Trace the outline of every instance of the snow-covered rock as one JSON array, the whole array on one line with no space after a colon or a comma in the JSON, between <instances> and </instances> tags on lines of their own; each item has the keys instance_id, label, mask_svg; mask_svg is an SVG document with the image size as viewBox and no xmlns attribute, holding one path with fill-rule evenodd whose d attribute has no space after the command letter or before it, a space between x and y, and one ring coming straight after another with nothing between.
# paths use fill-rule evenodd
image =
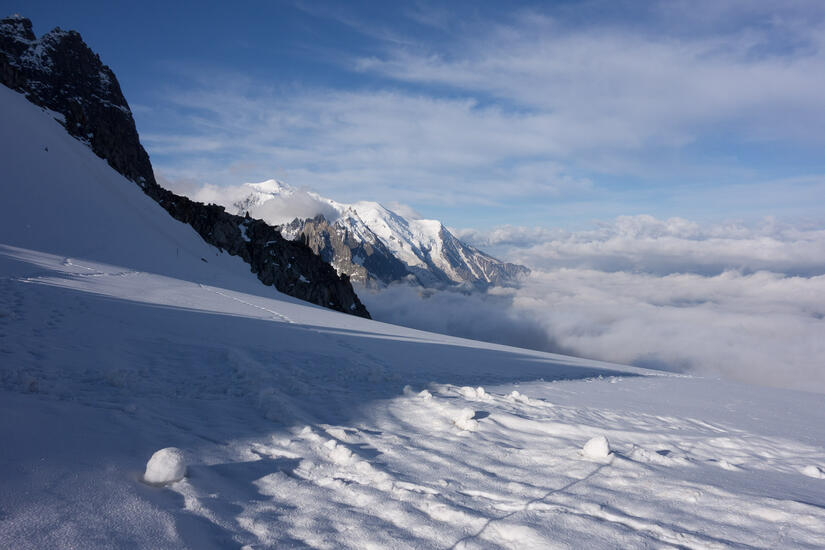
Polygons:
<instances>
[{"instance_id":1,"label":"snow-covered rock","mask_svg":"<svg viewBox=\"0 0 825 550\"><path fill-rule=\"evenodd\" d=\"M583 447L581 452L585 457L598 460L607 458L611 453L609 443L606 437L602 435L590 439Z\"/></svg>"},{"instance_id":2,"label":"snow-covered rock","mask_svg":"<svg viewBox=\"0 0 825 550\"><path fill-rule=\"evenodd\" d=\"M146 483L157 485L162 485L182 480L186 474L186 465L184 455L180 449L173 447L167 447L157 451L152 455L147 464L143 478Z\"/></svg>"}]
</instances>

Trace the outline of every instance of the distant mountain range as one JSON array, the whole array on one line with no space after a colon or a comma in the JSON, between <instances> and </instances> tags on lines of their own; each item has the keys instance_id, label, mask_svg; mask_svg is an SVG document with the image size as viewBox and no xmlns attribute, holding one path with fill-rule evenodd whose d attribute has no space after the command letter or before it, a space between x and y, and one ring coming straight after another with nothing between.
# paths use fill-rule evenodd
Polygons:
<instances>
[{"instance_id":1,"label":"distant mountain range","mask_svg":"<svg viewBox=\"0 0 825 550\"><path fill-rule=\"evenodd\" d=\"M385 285L393 282L406 281L426 287L464 286L483 287L512 283L521 275L530 273L527 267L501 261L459 240L440 221L407 218L376 202L363 201L350 204L340 203L313 193L308 193L320 213L313 217L299 218L280 226L282 235L289 240L301 240L342 274L348 275L352 281L368 285ZM274 179L263 182L245 184L233 193L234 201L225 205L230 212L241 215L246 214L273 224L278 222L268 215L268 205L273 201L289 201L297 192L288 185Z\"/></svg>"}]
</instances>

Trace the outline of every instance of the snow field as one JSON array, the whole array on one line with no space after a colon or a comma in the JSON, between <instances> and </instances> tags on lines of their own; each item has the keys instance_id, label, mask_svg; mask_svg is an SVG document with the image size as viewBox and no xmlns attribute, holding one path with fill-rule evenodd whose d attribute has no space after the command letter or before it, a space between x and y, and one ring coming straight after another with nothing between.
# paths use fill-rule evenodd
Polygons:
<instances>
[{"instance_id":1,"label":"snow field","mask_svg":"<svg viewBox=\"0 0 825 550\"><path fill-rule=\"evenodd\" d=\"M576 547L582 543L596 545L726 548L739 545L815 547L825 534L822 510L800 502L760 497L719 488L714 462L697 458L684 448L717 447L715 437L726 428L715 426L699 427L692 421L641 415L631 420L639 429L610 434L617 442L615 460L595 462L579 451L589 440L605 446L600 435L588 440L588 435L605 429L605 412L552 405L540 399L528 410L513 405L507 393L487 394L488 415L478 420L476 432L468 433L451 422L456 410L471 409L461 386L433 384L430 399L423 399L415 392L378 404L362 425L305 427L276 442L249 444L257 460L299 460L293 470L275 472L255 483L271 500L245 506L244 524L261 526L276 509L285 532L266 531L261 542L272 547L295 539L320 548L392 545L396 547ZM768 475L773 469L767 468L755 474ZM674 435L685 431L686 441ZM603 449L594 457L605 458Z\"/></svg>"},{"instance_id":2,"label":"snow field","mask_svg":"<svg viewBox=\"0 0 825 550\"><path fill-rule=\"evenodd\" d=\"M150 543L135 528L117 530L108 543L136 540L155 548L236 544L262 548L294 545L320 548L409 547L669 547L787 546L817 548L825 538L821 482L806 467L823 462L818 436L747 419L718 398L720 412L694 401L720 383L675 377L615 376L553 382L548 362L542 381L528 370L517 371L526 384L492 378L485 365L507 360L507 354L421 343L421 334L404 329L393 339L385 326L368 338L306 321L321 310L251 295L228 299L234 293L152 275L75 277L60 258L37 256L39 271L2 280L0 300L15 319L13 338L0 340L18 367L4 368L3 389L31 400L14 405L19 412L46 401L65 411L64 402L87 409L104 427L113 413L128 426L111 433L88 420L72 431L91 430L116 467L103 470L106 482L150 508L132 520L149 525L149 509L169 527ZM89 489L83 477L64 486L62 501L48 498L34 479L23 475L37 508L2 505L15 511L5 519L7 541L29 540L21 529L36 513L43 518L77 517L74 540L89 542L90 517L70 511ZM133 456L149 456L160 441L171 441L188 454L190 476L155 494L135 493L140 474L123 471ZM614 458L603 463L582 455L582 447L599 435L608 437ZM62 542L71 538L49 526L35 543ZM790 403L783 400L760 415L781 418ZM55 475L77 460L61 450ZM142 434L137 454L122 433ZM122 273L123 269L96 265L95 273ZM649 395L667 395L666 407L649 401ZM726 390L748 396L755 389L730 386ZM302 322L285 324L269 310ZM483 388L465 382L488 377ZM103 336L97 341L82 337L89 332ZM459 383L434 383L450 377Z\"/></svg>"}]
</instances>

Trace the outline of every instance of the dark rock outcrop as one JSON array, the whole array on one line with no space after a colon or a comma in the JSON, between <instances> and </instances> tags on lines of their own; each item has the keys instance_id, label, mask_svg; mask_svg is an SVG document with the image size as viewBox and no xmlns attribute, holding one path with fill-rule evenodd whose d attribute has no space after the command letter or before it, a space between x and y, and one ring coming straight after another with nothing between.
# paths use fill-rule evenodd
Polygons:
<instances>
[{"instance_id":1,"label":"dark rock outcrop","mask_svg":"<svg viewBox=\"0 0 825 550\"><path fill-rule=\"evenodd\" d=\"M156 183L148 155L140 143L133 117L114 74L83 41L79 33L57 28L37 40L30 19L14 16L0 20L0 83L25 95L32 103L55 112L69 134L88 144L93 152L128 179L136 183L176 219L192 226L208 243L245 260L264 284L271 285L284 293L322 306L368 318L369 314L355 293L347 276L341 276L303 243L284 240L277 229L264 222L227 213L221 206L201 204L162 188Z\"/></svg>"},{"instance_id":2,"label":"dark rock outcrop","mask_svg":"<svg viewBox=\"0 0 825 550\"><path fill-rule=\"evenodd\" d=\"M284 293L331 309L369 318L369 314L355 293L347 275L338 275L334 268L312 252L305 244L284 239L278 229L260 220L226 213L222 206L201 204L156 186L147 190L148 194L154 198L176 219L192 226L205 241L233 255L239 256L252 266L252 270L264 284L273 286Z\"/></svg>"},{"instance_id":3,"label":"dark rock outcrop","mask_svg":"<svg viewBox=\"0 0 825 550\"><path fill-rule=\"evenodd\" d=\"M37 39L32 30L32 23L26 18L13 17L0 20L0 77L5 86L25 94L32 103L64 115L62 122L69 134L87 143L98 156L105 159L117 171L132 181L148 184L155 184L149 157L141 145L132 115L114 74L83 41L79 33L57 28Z\"/></svg>"},{"instance_id":4,"label":"dark rock outcrop","mask_svg":"<svg viewBox=\"0 0 825 550\"><path fill-rule=\"evenodd\" d=\"M367 285L377 281L385 285L411 276L405 264L398 259L377 237L370 239L356 236L348 228L338 224L332 224L321 214L312 219L302 220L297 219L283 227L282 231L305 244L340 273L348 275L353 281Z\"/></svg>"}]
</instances>

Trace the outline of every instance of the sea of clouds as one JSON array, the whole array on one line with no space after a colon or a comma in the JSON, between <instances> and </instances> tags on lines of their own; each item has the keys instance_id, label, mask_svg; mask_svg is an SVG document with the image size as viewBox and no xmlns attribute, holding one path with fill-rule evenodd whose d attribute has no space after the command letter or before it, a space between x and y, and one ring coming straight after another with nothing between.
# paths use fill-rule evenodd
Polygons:
<instances>
[{"instance_id":1,"label":"sea of clouds","mask_svg":"<svg viewBox=\"0 0 825 550\"><path fill-rule=\"evenodd\" d=\"M756 384L825 392L825 231L819 226L789 225L770 220L754 225L738 223L704 225L678 218L663 220L647 216L624 216L590 230L573 232L538 228L501 227L490 231L457 231L460 237L509 261L525 264L534 271L513 288L493 288L488 293L426 292L400 284L381 291L361 290L360 295L376 319L455 335L647 367L726 378Z\"/></svg>"}]
</instances>

